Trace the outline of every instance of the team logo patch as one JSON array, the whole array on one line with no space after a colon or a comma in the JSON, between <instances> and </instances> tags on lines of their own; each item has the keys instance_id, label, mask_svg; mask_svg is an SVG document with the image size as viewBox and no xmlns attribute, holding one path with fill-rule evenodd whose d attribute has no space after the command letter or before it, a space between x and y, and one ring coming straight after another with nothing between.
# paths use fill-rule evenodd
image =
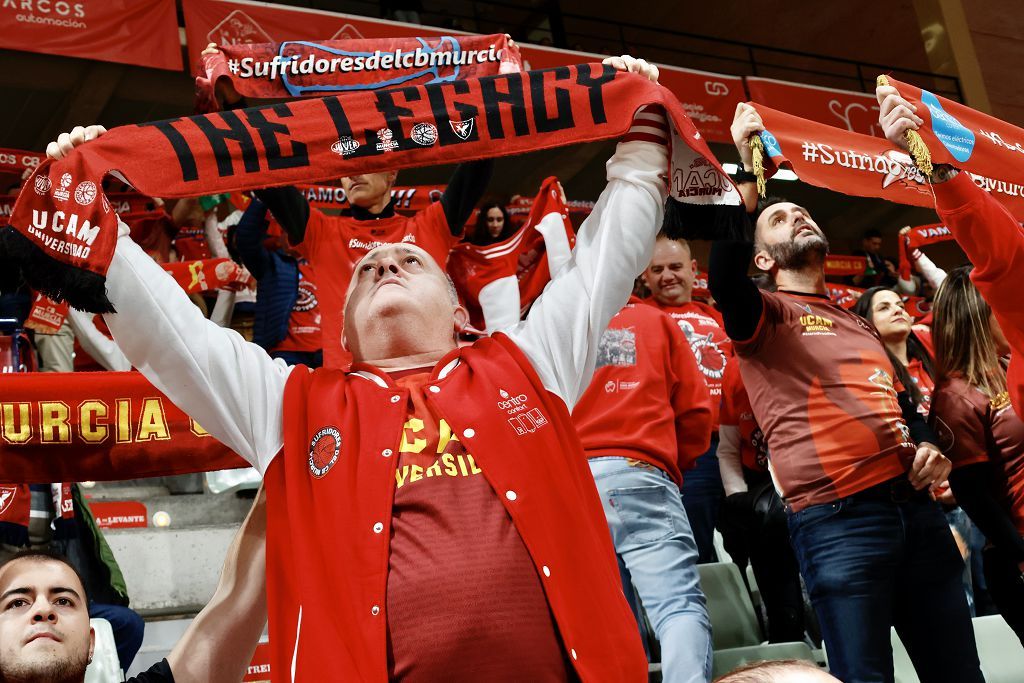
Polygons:
<instances>
[{"instance_id":1,"label":"team logo patch","mask_svg":"<svg viewBox=\"0 0 1024 683\"><path fill-rule=\"evenodd\" d=\"M350 136L342 137L331 145L331 151L342 156L346 156L357 151L360 146L360 144Z\"/></svg>"},{"instance_id":2,"label":"team logo patch","mask_svg":"<svg viewBox=\"0 0 1024 683\"><path fill-rule=\"evenodd\" d=\"M308 462L310 473L317 478L323 477L333 466L338 458L342 441L340 431L334 427L323 427L313 437L310 445Z\"/></svg>"},{"instance_id":3,"label":"team logo patch","mask_svg":"<svg viewBox=\"0 0 1024 683\"><path fill-rule=\"evenodd\" d=\"M399 143L393 139L394 135L392 131L388 128L382 128L377 131L377 134L381 141L376 144L376 149L379 151L393 151L399 147Z\"/></svg>"},{"instance_id":4,"label":"team logo patch","mask_svg":"<svg viewBox=\"0 0 1024 683\"><path fill-rule=\"evenodd\" d=\"M13 486L0 486L0 515L5 514L13 502L17 492L17 487Z\"/></svg>"},{"instance_id":5,"label":"team logo patch","mask_svg":"<svg viewBox=\"0 0 1024 683\"><path fill-rule=\"evenodd\" d=\"M423 122L415 124L412 128L410 136L413 142L422 146L431 146L438 140L438 129L432 124Z\"/></svg>"},{"instance_id":6,"label":"team logo patch","mask_svg":"<svg viewBox=\"0 0 1024 683\"><path fill-rule=\"evenodd\" d=\"M35 177L34 186L34 191L39 195L44 196L51 190L51 182L48 176L40 175Z\"/></svg>"},{"instance_id":7,"label":"team logo patch","mask_svg":"<svg viewBox=\"0 0 1024 683\"><path fill-rule=\"evenodd\" d=\"M79 183L75 190L74 196L77 203L84 206L92 203L95 199L97 195L97 188L95 183L91 181L84 181Z\"/></svg>"},{"instance_id":8,"label":"team logo patch","mask_svg":"<svg viewBox=\"0 0 1024 683\"><path fill-rule=\"evenodd\" d=\"M60 188L53 189L52 196L59 201L65 201L69 199L70 195L68 189L72 182L72 177L69 172L61 175L60 184Z\"/></svg>"},{"instance_id":9,"label":"team logo patch","mask_svg":"<svg viewBox=\"0 0 1024 683\"><path fill-rule=\"evenodd\" d=\"M472 134L474 126L475 119L469 119L464 121L449 121L451 127L454 133L462 140L468 140Z\"/></svg>"}]
</instances>

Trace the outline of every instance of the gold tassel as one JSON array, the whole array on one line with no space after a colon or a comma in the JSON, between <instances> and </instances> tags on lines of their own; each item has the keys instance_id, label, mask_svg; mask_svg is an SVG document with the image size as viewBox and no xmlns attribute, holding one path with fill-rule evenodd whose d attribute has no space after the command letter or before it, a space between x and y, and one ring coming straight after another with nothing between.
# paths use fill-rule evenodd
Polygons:
<instances>
[{"instance_id":1,"label":"gold tassel","mask_svg":"<svg viewBox=\"0 0 1024 683\"><path fill-rule=\"evenodd\" d=\"M933 171L932 157L929 149L920 134L915 130L908 130L904 132L904 137L907 143L909 151L914 161L917 168L926 176L930 177ZM879 75L876 82L878 86L890 86L889 81L885 75Z\"/></svg>"},{"instance_id":2,"label":"gold tassel","mask_svg":"<svg viewBox=\"0 0 1024 683\"><path fill-rule=\"evenodd\" d=\"M753 172L757 180L757 190L758 194L761 198L765 198L766 194L766 183L764 161L764 148L763 143L759 135L751 135L749 139L749 144L752 154L752 160Z\"/></svg>"}]
</instances>

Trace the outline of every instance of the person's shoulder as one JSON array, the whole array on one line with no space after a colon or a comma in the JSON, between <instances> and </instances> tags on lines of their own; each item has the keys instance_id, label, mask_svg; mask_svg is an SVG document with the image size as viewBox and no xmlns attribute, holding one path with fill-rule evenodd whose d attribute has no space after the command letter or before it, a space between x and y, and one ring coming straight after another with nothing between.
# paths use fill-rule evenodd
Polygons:
<instances>
[{"instance_id":1,"label":"person's shoulder","mask_svg":"<svg viewBox=\"0 0 1024 683\"><path fill-rule=\"evenodd\" d=\"M963 378L958 376L944 378L935 389L932 398L932 409L941 411L960 407L984 411L989 402L987 397Z\"/></svg>"},{"instance_id":2,"label":"person's shoulder","mask_svg":"<svg viewBox=\"0 0 1024 683\"><path fill-rule=\"evenodd\" d=\"M167 659L163 659L145 671L134 677L127 679L125 683L174 683L173 673Z\"/></svg>"}]
</instances>

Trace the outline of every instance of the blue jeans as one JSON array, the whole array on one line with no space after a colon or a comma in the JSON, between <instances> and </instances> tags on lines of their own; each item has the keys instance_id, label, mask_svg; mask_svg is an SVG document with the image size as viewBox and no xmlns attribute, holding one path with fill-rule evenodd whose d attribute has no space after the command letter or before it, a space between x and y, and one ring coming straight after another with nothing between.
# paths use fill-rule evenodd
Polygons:
<instances>
[{"instance_id":1,"label":"blue jeans","mask_svg":"<svg viewBox=\"0 0 1024 683\"><path fill-rule=\"evenodd\" d=\"M589 464L602 501L616 551L625 563L661 645L663 678L666 683L710 681L712 668L711 627L697 569L697 551L677 486L664 471L649 465L631 466L624 457L604 457L589 460Z\"/></svg>"},{"instance_id":2,"label":"blue jeans","mask_svg":"<svg viewBox=\"0 0 1024 683\"><path fill-rule=\"evenodd\" d=\"M790 513L788 520L793 544L811 600L819 620L828 655L830 671L845 683L891 683L894 679L889 627L894 625L923 683L983 683L970 616L962 584L963 564L945 518L937 504L923 499L901 503L852 497Z\"/></svg>"},{"instance_id":3,"label":"blue jeans","mask_svg":"<svg viewBox=\"0 0 1024 683\"><path fill-rule=\"evenodd\" d=\"M724 496L724 492L717 454L718 438L714 435L709 449L697 458L694 468L683 472L682 499L698 551L698 563L716 562L717 557L714 546L714 534Z\"/></svg>"}]
</instances>

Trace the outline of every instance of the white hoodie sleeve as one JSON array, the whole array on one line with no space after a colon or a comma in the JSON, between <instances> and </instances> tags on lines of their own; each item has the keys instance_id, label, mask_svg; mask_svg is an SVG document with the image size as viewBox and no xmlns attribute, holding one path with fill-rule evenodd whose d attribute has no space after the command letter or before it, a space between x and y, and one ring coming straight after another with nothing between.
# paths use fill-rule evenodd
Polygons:
<instances>
[{"instance_id":1,"label":"white hoodie sleeve","mask_svg":"<svg viewBox=\"0 0 1024 683\"><path fill-rule=\"evenodd\" d=\"M108 371L130 371L132 366L116 343L112 340L107 338L95 325L93 321L93 314L70 308L68 316L68 320L76 338L84 351Z\"/></svg>"},{"instance_id":2,"label":"white hoodie sleeve","mask_svg":"<svg viewBox=\"0 0 1024 683\"><path fill-rule=\"evenodd\" d=\"M116 249L107 276L107 293L117 312L104 317L118 345L132 364L176 405L202 425L213 436L243 457L262 473L283 445L283 392L291 368L282 361L272 360L261 347L246 341L234 330L222 328L206 319L177 283L128 237L128 227L121 223Z\"/></svg>"},{"instance_id":3,"label":"white hoodie sleeve","mask_svg":"<svg viewBox=\"0 0 1024 683\"><path fill-rule=\"evenodd\" d=\"M588 385L594 370L599 341L610 320L627 302L634 280L649 262L657 233L661 226L667 190L661 177L669 166L666 146L648 142L619 142L615 153L607 164L608 183L591 214L582 225L572 255L536 301L526 319L506 332L531 361L547 389L561 396L571 410Z\"/></svg>"}]
</instances>

